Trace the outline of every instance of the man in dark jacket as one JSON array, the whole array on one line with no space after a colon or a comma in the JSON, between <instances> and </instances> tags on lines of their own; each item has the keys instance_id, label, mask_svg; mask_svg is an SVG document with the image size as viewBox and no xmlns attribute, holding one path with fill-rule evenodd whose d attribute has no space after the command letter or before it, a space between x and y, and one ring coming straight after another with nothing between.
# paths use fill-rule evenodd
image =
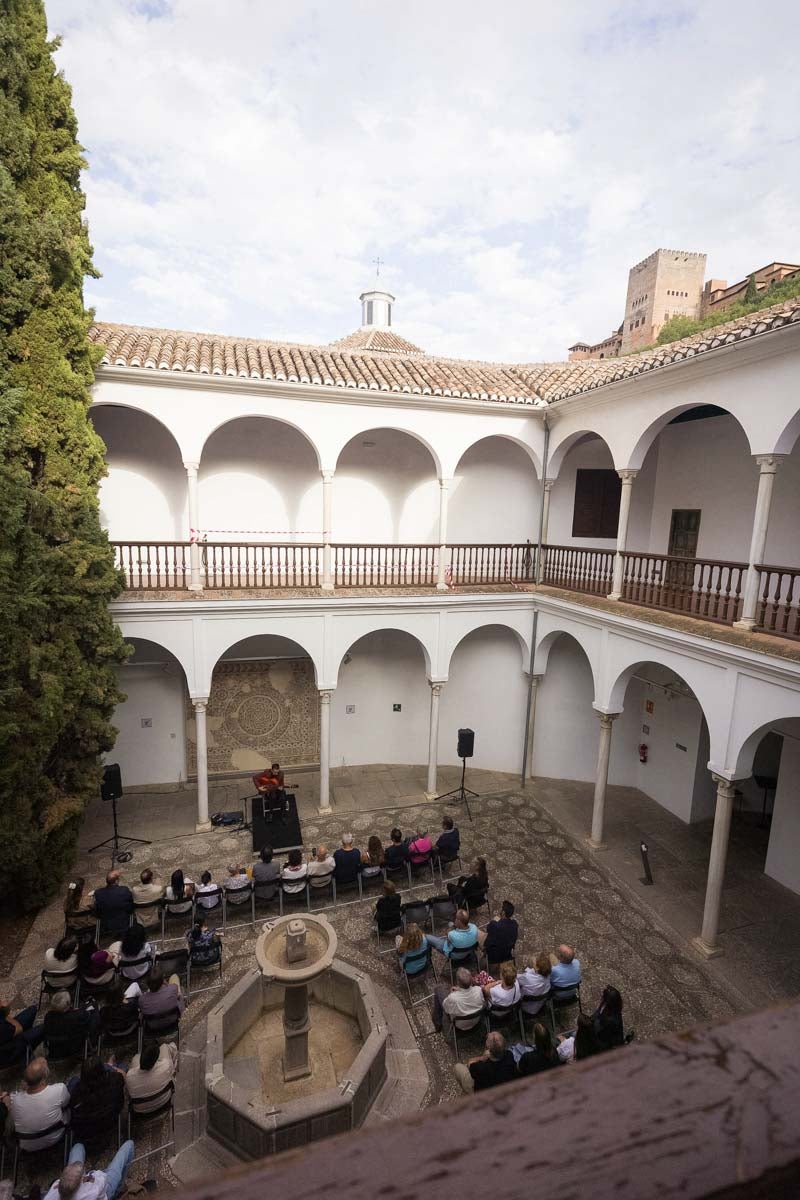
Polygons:
<instances>
[{"instance_id":1,"label":"man in dark jacket","mask_svg":"<svg viewBox=\"0 0 800 1200\"><path fill-rule=\"evenodd\" d=\"M101 933L123 934L130 924L130 917L134 909L133 897L129 887L120 884L120 874L118 870L110 870L106 877L106 886L96 889L94 896L94 906L101 923Z\"/></svg>"}]
</instances>

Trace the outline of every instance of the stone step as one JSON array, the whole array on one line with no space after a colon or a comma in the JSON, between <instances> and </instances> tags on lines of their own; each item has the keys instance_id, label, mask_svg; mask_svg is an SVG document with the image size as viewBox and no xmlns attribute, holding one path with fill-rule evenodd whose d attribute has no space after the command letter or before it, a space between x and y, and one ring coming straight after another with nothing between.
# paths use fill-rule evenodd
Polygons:
<instances>
[{"instance_id":1,"label":"stone step","mask_svg":"<svg viewBox=\"0 0 800 1200\"><path fill-rule=\"evenodd\" d=\"M169 1166L180 1182L184 1184L210 1179L231 1168L241 1166L242 1161L221 1144L208 1135L203 1135L169 1160Z\"/></svg>"}]
</instances>

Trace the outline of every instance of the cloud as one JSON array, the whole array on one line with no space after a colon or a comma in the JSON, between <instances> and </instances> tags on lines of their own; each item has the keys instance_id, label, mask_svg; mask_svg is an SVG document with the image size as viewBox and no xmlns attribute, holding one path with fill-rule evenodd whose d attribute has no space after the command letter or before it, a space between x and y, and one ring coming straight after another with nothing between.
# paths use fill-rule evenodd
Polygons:
<instances>
[{"instance_id":1,"label":"cloud","mask_svg":"<svg viewBox=\"0 0 800 1200\"><path fill-rule=\"evenodd\" d=\"M664 9L652 0L606 0L591 6L568 0L556 7L511 0L491 11L474 0L406 0L401 22L392 8L351 0L323 6L308 0L226 0L104 0L102 22L91 0L48 0L50 30L64 37L58 59L72 85L82 141L88 150L87 211L101 279L90 284L99 318L327 343L359 324L358 294L369 284L376 254L387 262L381 276L397 297L397 329L432 352L488 359L559 359L574 340L605 337L621 318L629 267L660 245L705 250L711 276L734 279L775 257L797 262L800 246L793 211L800 177L795 126L799 87L795 72L765 69L798 26L794 4L777 0L766 13L741 0L716 0Z\"/></svg>"}]
</instances>

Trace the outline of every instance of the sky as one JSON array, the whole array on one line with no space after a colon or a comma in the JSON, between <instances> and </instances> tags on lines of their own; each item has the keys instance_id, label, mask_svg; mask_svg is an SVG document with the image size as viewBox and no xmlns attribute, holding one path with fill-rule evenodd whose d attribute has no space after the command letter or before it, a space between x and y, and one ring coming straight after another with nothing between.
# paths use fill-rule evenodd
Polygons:
<instances>
[{"instance_id":1,"label":"sky","mask_svg":"<svg viewBox=\"0 0 800 1200\"><path fill-rule=\"evenodd\" d=\"M800 78L792 56L800 38L800 8L794 0L751 1L541 0L406 0L396 4L335 0L46 0L50 31L64 39L56 57L70 84L89 167L84 177L90 230L101 280L87 280L86 297L102 320L324 345L360 326L359 292L375 285L375 257L382 258L381 281L396 297L394 328L430 353L474 359L522 362L564 359L570 343L604 338L622 321L628 269L659 247L706 252L708 276L732 282L773 259L800 262L800 122Z\"/></svg>"}]
</instances>

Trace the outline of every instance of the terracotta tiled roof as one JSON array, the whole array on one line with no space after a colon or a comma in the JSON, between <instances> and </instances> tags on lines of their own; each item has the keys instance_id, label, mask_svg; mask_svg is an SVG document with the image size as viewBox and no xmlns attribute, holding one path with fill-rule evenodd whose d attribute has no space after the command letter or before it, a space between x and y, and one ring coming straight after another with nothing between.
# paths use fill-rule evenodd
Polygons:
<instances>
[{"instance_id":1,"label":"terracotta tiled roof","mask_svg":"<svg viewBox=\"0 0 800 1200\"><path fill-rule=\"evenodd\" d=\"M353 333L330 344L327 348L339 351L371 350L378 352L400 354L424 354L423 350L398 335L393 331L388 329L375 329L361 328Z\"/></svg>"},{"instance_id":2,"label":"terracotta tiled roof","mask_svg":"<svg viewBox=\"0 0 800 1200\"><path fill-rule=\"evenodd\" d=\"M272 380L366 390L453 397L533 406L564 399L710 352L715 349L800 322L800 298L795 298L647 352L613 359L547 363L507 364L441 358L410 350L352 346L351 337L329 346L307 346L227 336L98 323L91 327L89 338L105 348L104 365L225 377ZM411 345L388 331L379 331L403 345Z\"/></svg>"}]
</instances>

